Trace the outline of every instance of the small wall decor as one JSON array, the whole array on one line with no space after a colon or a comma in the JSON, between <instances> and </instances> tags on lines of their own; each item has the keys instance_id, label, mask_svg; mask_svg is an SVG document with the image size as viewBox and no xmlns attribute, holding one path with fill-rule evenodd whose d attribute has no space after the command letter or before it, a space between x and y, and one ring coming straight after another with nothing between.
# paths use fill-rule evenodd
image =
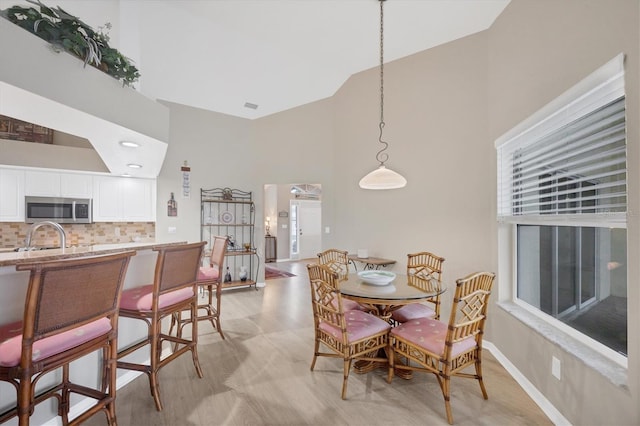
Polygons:
<instances>
[{"instance_id":1,"label":"small wall decor","mask_svg":"<svg viewBox=\"0 0 640 426\"><path fill-rule=\"evenodd\" d=\"M182 177L182 197L185 198L190 198L190 168L188 165L186 160L185 159L183 166L181 167Z\"/></svg>"},{"instance_id":2,"label":"small wall decor","mask_svg":"<svg viewBox=\"0 0 640 426\"><path fill-rule=\"evenodd\" d=\"M177 216L177 203L174 197L174 193L172 192L167 204L168 208L168 216L173 217Z\"/></svg>"}]
</instances>

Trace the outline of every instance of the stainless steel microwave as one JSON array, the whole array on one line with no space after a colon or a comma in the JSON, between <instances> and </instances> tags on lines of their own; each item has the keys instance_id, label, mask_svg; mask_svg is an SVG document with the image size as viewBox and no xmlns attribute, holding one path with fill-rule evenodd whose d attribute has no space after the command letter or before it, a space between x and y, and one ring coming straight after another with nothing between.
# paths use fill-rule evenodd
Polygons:
<instances>
[{"instance_id":1,"label":"stainless steel microwave","mask_svg":"<svg viewBox=\"0 0 640 426\"><path fill-rule=\"evenodd\" d=\"M37 197L27 196L25 199L25 223L32 223L46 221L53 221L59 223L74 223L79 224L92 223L92 199L48 197Z\"/></svg>"}]
</instances>

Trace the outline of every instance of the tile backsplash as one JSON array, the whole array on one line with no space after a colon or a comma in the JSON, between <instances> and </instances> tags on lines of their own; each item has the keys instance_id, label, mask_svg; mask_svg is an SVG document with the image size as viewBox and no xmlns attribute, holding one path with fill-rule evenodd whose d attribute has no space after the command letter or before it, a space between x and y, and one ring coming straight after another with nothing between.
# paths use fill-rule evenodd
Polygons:
<instances>
[{"instance_id":1,"label":"tile backsplash","mask_svg":"<svg viewBox=\"0 0 640 426\"><path fill-rule=\"evenodd\" d=\"M133 242L144 242L155 241L155 222L101 222L89 224L61 224L66 234L67 246L84 246L88 245ZM23 247L31 224L19 222L0 222L0 248ZM32 245L44 247L59 246L58 233L51 227L42 227L37 231L32 240Z\"/></svg>"}]
</instances>

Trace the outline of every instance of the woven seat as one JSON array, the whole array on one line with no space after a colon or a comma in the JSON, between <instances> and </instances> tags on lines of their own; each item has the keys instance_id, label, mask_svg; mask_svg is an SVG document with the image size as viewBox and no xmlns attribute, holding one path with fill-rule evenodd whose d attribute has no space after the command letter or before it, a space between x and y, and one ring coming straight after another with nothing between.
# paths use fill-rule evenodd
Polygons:
<instances>
[{"instance_id":1,"label":"woven seat","mask_svg":"<svg viewBox=\"0 0 640 426\"><path fill-rule=\"evenodd\" d=\"M445 259L428 252L419 252L421 253L408 254L407 267L407 275L415 275L426 280L436 281L440 286L442 277L442 264ZM416 303L407 305L400 308L393 312L391 319L394 325L400 324L414 319L423 318L432 318L438 320L440 317L440 306L441 304L440 293L437 296L424 302L429 304Z\"/></svg>"},{"instance_id":2,"label":"woven seat","mask_svg":"<svg viewBox=\"0 0 640 426\"><path fill-rule=\"evenodd\" d=\"M224 236L212 236L213 245L209 259L209 266L200 266L197 276L197 285L200 293L206 293L207 302L198 304L198 321L210 321L214 329L218 331L222 339L225 339L220 323L222 288L222 272L223 264L228 245L228 237ZM182 330L184 326L190 323L190 319L182 319L183 311L172 316L172 320L169 335L176 325L179 338L182 334ZM215 290L216 305L214 306L213 302L214 286ZM204 310L203 314L199 313Z\"/></svg>"},{"instance_id":3,"label":"woven seat","mask_svg":"<svg viewBox=\"0 0 640 426\"><path fill-rule=\"evenodd\" d=\"M343 371L342 399L346 399L347 387L347 381L353 360L376 361L386 362L386 358L377 357L378 350L383 349L388 350L388 337L391 326L385 321L380 319L373 315L357 310L345 311L339 288L338 274L323 265L309 264L308 269L311 288L314 321L315 339L314 354L310 369L313 371L318 356L341 358L343 362ZM321 352L321 344L327 347L332 352Z\"/></svg>"},{"instance_id":4,"label":"woven seat","mask_svg":"<svg viewBox=\"0 0 640 426\"><path fill-rule=\"evenodd\" d=\"M333 272L338 273L338 280L345 280L349 273L349 269L348 252L346 251L335 249L328 249L318 254L318 263L328 268ZM347 299L343 299L343 307L345 311L356 310L367 311L367 308L354 301Z\"/></svg>"},{"instance_id":5,"label":"woven seat","mask_svg":"<svg viewBox=\"0 0 640 426\"><path fill-rule=\"evenodd\" d=\"M387 381L391 383L395 369L429 372L435 374L443 394L448 422L453 425L453 418L450 403L450 381L452 376L456 376L477 379L484 399L488 398L483 381L481 364L482 354L482 341L489 297L495 277L493 273L479 272L457 280L450 318L448 323L428 318L415 319L393 328L390 333L391 347ZM475 365L475 374L466 373L462 371L471 365ZM398 356L409 361L406 363L395 362Z\"/></svg>"},{"instance_id":6,"label":"woven seat","mask_svg":"<svg viewBox=\"0 0 640 426\"><path fill-rule=\"evenodd\" d=\"M146 373L149 379L151 393L158 411L163 410L159 392L158 373L160 369L184 353L191 352L193 363L199 378L203 377L198 357L197 346L197 305L198 301L196 279L205 241L191 244L178 244L158 246L153 249L158 252L153 283L125 290L122 295L122 301L120 307L120 316L144 321L148 327L148 333L145 339L118 352L117 367ZM190 339L162 333L162 319L189 309L190 315L188 322L192 325ZM150 354L150 364L140 364L123 360L129 355L148 345ZM162 357L163 342L172 342L173 352L169 355Z\"/></svg>"},{"instance_id":7,"label":"woven seat","mask_svg":"<svg viewBox=\"0 0 640 426\"><path fill-rule=\"evenodd\" d=\"M62 424L80 424L99 411L104 411L109 425L117 425L115 406L118 310L125 275L130 258L136 253L131 251L115 254L44 262L20 264L15 267L19 271L30 271L29 285L25 305L23 320L9 324L0 325L0 380L11 383L17 391L17 402L15 407L0 415L0 424L17 416L20 426L28 425L36 404L53 397L58 400L58 413L62 418ZM100 385L95 388L72 382L70 376L70 365L73 361L97 351L101 351ZM92 405L70 421L69 416L71 394L77 394L94 401ZM35 393L40 379L61 368L61 382L39 394Z\"/></svg>"}]
</instances>

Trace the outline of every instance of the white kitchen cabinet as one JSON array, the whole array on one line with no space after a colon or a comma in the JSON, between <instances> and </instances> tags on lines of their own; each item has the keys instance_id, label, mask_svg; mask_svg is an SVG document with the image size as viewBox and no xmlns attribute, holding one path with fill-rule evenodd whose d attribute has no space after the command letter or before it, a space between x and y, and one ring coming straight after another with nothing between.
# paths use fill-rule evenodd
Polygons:
<instances>
[{"instance_id":1,"label":"white kitchen cabinet","mask_svg":"<svg viewBox=\"0 0 640 426\"><path fill-rule=\"evenodd\" d=\"M92 176L84 174L54 172L46 171L29 171L25 171L25 195L30 196L43 196L73 198L92 198Z\"/></svg>"},{"instance_id":2,"label":"white kitchen cabinet","mask_svg":"<svg viewBox=\"0 0 640 426\"><path fill-rule=\"evenodd\" d=\"M151 179L143 179L103 176L94 176L93 183L93 222L155 222L155 209L156 181Z\"/></svg>"},{"instance_id":3,"label":"white kitchen cabinet","mask_svg":"<svg viewBox=\"0 0 640 426\"><path fill-rule=\"evenodd\" d=\"M22 170L0 168L0 221L5 222L22 222L25 220L24 189L24 171Z\"/></svg>"}]
</instances>

